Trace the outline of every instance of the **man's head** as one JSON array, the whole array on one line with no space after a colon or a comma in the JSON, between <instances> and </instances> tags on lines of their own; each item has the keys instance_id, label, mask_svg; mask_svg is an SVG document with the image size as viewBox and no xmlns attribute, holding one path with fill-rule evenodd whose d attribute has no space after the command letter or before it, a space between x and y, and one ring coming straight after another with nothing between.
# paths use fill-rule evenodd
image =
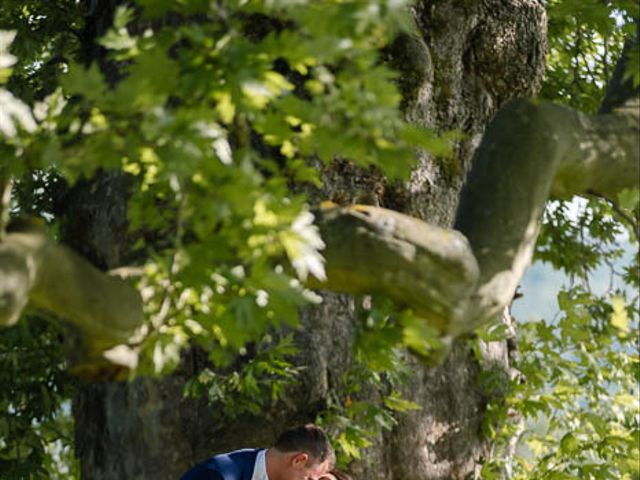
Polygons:
<instances>
[{"instance_id":1,"label":"man's head","mask_svg":"<svg viewBox=\"0 0 640 480\"><path fill-rule=\"evenodd\" d=\"M268 450L266 460L267 472L270 480L317 480L334 466L335 455L327 436L323 430L313 424L309 424L286 431L277 439L272 448Z\"/></svg>"}]
</instances>

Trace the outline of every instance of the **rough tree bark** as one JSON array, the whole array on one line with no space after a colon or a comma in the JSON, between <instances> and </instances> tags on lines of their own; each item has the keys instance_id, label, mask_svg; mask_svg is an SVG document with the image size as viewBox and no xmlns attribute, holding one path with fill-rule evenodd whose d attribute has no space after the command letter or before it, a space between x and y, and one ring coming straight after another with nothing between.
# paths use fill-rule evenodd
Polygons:
<instances>
[{"instance_id":1,"label":"rough tree bark","mask_svg":"<svg viewBox=\"0 0 640 480\"><path fill-rule=\"evenodd\" d=\"M461 188L471 164L472 156L488 122L502 105L514 97L536 94L543 72L546 28L543 4L537 1L512 0L505 2L422 1L416 3L414 13L422 38L407 38L397 44L391 56L402 70L407 118L443 130L455 129L464 132L467 139L459 144L456 158L448 163L423 155L410 183L400 190L404 205L401 210L432 223L447 227L452 226ZM441 366L431 368L415 363L413 380L404 393L421 406L421 410L404 415L395 429L383 437L376 456L385 460L356 468L357 478L394 479L448 479L472 477L482 459L488 454L490 447L480 434L480 426L488 395L478 383L482 366L478 364L463 340L453 344L451 353ZM492 354L498 361L497 368L506 370L508 362L506 345L494 345Z\"/></svg>"}]
</instances>

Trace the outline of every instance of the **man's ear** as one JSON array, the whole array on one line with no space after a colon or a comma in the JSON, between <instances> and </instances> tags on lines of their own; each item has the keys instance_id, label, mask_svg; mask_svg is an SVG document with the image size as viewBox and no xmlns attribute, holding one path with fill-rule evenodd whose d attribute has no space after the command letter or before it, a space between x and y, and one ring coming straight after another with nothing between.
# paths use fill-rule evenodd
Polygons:
<instances>
[{"instance_id":1,"label":"man's ear","mask_svg":"<svg viewBox=\"0 0 640 480\"><path fill-rule=\"evenodd\" d=\"M309 458L308 454L303 452L300 452L296 453L292 456L290 461L292 466L297 467L305 467Z\"/></svg>"}]
</instances>

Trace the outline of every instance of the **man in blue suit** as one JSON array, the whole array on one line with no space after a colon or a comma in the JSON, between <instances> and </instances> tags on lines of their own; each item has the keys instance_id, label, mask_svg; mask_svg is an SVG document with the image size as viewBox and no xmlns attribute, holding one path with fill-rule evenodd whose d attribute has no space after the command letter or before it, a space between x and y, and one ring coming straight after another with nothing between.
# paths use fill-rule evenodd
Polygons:
<instances>
[{"instance_id":1,"label":"man in blue suit","mask_svg":"<svg viewBox=\"0 0 640 480\"><path fill-rule=\"evenodd\" d=\"M285 431L270 449L244 449L214 456L194 467L181 477L181 480L317 480L332 469L335 461L335 455L328 438L324 431L315 425L310 424Z\"/></svg>"}]
</instances>

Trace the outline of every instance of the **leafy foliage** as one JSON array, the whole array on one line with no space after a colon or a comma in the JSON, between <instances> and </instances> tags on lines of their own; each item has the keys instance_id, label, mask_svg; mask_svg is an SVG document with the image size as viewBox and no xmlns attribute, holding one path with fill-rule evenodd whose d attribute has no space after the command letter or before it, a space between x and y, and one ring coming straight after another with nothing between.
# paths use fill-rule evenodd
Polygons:
<instances>
[{"instance_id":1,"label":"leafy foliage","mask_svg":"<svg viewBox=\"0 0 640 480\"><path fill-rule=\"evenodd\" d=\"M286 397L287 388L297 381L301 368L291 363L290 358L298 351L293 342L293 335L288 334L276 342L269 334L255 348L256 352L248 359L241 358L249 356L249 352L243 351L239 361L240 365L234 365L226 371L212 368L203 368L197 376L189 381L185 388L185 396L190 397L206 396L210 402L223 407L220 412L226 420L236 418L246 414L267 417L272 413L276 413L281 406L280 401Z\"/></svg>"},{"instance_id":2,"label":"leafy foliage","mask_svg":"<svg viewBox=\"0 0 640 480\"><path fill-rule=\"evenodd\" d=\"M591 199L578 213L570 212L568 205L560 204L548 210L544 233L537 254L567 274L571 282L558 293L559 315L554 318L525 323L518 327L519 354L514 366L519 372L511 381L506 399L497 401L490 408L486 422L487 434L497 442L499 453L494 463L485 465L485 478L501 478L506 473L508 478L536 478L635 479L640 475L638 468L640 428L638 399L640 374L638 289L640 285L639 258L636 239L632 238L635 251L632 255L618 246L624 230L614 219L610 205ZM605 291L594 290L589 281L596 269L610 268L611 281Z\"/></svg>"},{"instance_id":3,"label":"leafy foliage","mask_svg":"<svg viewBox=\"0 0 640 480\"><path fill-rule=\"evenodd\" d=\"M415 147L436 145L433 134L404 122L397 107L400 100L393 72L382 63L379 53L400 29L408 29L406 2L267 1L191 2L144 1L99 12L97 4L34 2L9 1L0 6L0 27L14 33L2 33L2 79L10 89L0 91L2 174L16 179L15 212L39 215L52 221L52 233L58 232L54 207L61 177L70 185L99 171L119 172L134 179L128 213L132 238L138 239L127 255L132 262L144 260L144 275L138 280L149 321L141 333L142 363L138 373L162 374L178 364L181 349L193 343L207 351L216 370L206 370L188 386L187 394L203 393L226 406L229 413L255 412L281 399L286 383L295 381L296 370L287 360L294 350L286 338L274 343L267 339L274 328L298 325L298 307L318 299L299 282L309 275L323 278L322 245L303 193L320 185L321 166L340 156L363 166L375 165L391 178L406 178L413 164ZM29 460L40 469L44 456ZM28 355L23 357L24 368L32 368ZM59 401L50 408L62 415Z\"/></svg>"},{"instance_id":4,"label":"leafy foliage","mask_svg":"<svg viewBox=\"0 0 640 480\"><path fill-rule=\"evenodd\" d=\"M548 2L547 9L549 20L549 49L546 78L541 94L545 98L563 103L589 113L595 113L599 108L603 98L606 85L611 78L615 64L621 53L624 40L635 33L634 18L640 18L640 9L637 2L626 0L605 1L591 0L553 0ZM635 72L632 62L629 66L629 72Z\"/></svg>"},{"instance_id":5,"label":"leafy foliage","mask_svg":"<svg viewBox=\"0 0 640 480\"><path fill-rule=\"evenodd\" d=\"M132 9L122 6L115 11L113 26L99 41L108 50L107 61L118 62L120 79L115 85L93 64L86 68L74 62L60 79L61 88L45 99L45 112L53 112L60 101L66 103L58 115L46 115L54 127L41 135L38 146L27 152L27 163L44 166L48 160L69 179L90 175L97 169L119 169L135 177L137 185L128 206L132 230L143 239L161 232L164 240L159 246L150 241L137 246L150 252L145 278L141 282L151 320L145 341L148 363L141 371L161 372L177 363L179 349L191 339L210 350L217 364L229 363L246 343L262 336L272 326L297 323L297 308L313 298L282 264L287 256L299 278L324 276L319 249L323 248L302 195L291 195L290 183L318 185L321 180L309 160L315 158L327 163L337 156L349 158L362 165L376 164L392 177L406 176L413 162L413 148L417 146L416 127L405 125L396 107L400 99L393 82L393 73L379 62L378 52L402 26L404 5L382 2L366 6L350 2L294 2L290 4L229 2L222 5L144 2L140 21ZM182 19L177 26L157 27L154 19L170 13Z\"/></svg>"},{"instance_id":6,"label":"leafy foliage","mask_svg":"<svg viewBox=\"0 0 640 480\"><path fill-rule=\"evenodd\" d=\"M414 148L439 146L432 133L402 121L394 73L381 61L379 53L400 30L410 29L405 1L192 1L140 0L122 5L97 22L96 2L3 0L0 7L0 176L17 178L15 210L52 219L52 233L57 233L52 201L64 181L71 183L100 171L114 171L134 179L128 214L134 240L126 260L145 262L139 283L149 320L141 336L143 362L139 373L164 374L178 363L181 349L194 344L206 351L212 365L189 383L186 395L206 395L230 416L274 409L298 374L290 356L296 351L289 338L272 333L283 326L298 327L298 308L318 299L300 283L309 275L323 277L322 245L303 193L320 186L322 168L337 156L380 169L391 178L406 178L414 162ZM559 295L563 315L557 319L522 325L519 342L521 355L507 398L491 405L485 426L503 455L483 469L486 479L506 473L513 478L639 478L630 460L637 456L638 426L632 396L637 394L639 360L634 344L638 317L637 304L623 288L603 295L591 292L586 278L601 263L615 264L623 252L616 246L620 217L633 233L637 227L637 192L626 192L614 209L607 202L594 202L574 221L562 202L548 212L537 256L568 273L575 282ZM61 463L71 466L66 478L74 477L67 398L71 392L56 329L32 319L2 333L0 345L0 470L14 476L51 476ZM357 457L383 429L393 428L394 414L417 407L399 397L405 363L400 346L424 356L441 347L434 335L412 316L375 299L370 307L361 309L356 361L319 419L337 439L342 465ZM556 0L548 2L550 22L549 70L542 96L591 112L596 111L632 16L640 16L635 1ZM625 284L638 288L637 262L619 273ZM521 434L529 449L516 458L509 439ZM361 401L372 390L380 397L378 405ZM92 28L106 25L95 38Z\"/></svg>"},{"instance_id":7,"label":"leafy foliage","mask_svg":"<svg viewBox=\"0 0 640 480\"><path fill-rule=\"evenodd\" d=\"M28 322L21 322L13 328L0 331L0 430L0 478L62 479L72 475L76 468L73 456L73 436L69 402L75 383L66 369L66 360L61 348L61 329L39 317L31 317Z\"/></svg>"},{"instance_id":8,"label":"leafy foliage","mask_svg":"<svg viewBox=\"0 0 640 480\"><path fill-rule=\"evenodd\" d=\"M363 450L372 445L384 431L390 431L397 423L397 415L420 408L418 405L404 398L400 392L408 381L411 372L403 342L403 333L410 329L410 322L414 317L408 311L401 311L385 298L364 296L358 299L357 318L357 330L354 363L347 368L335 390L328 400L327 408L318 416L317 423L326 427L334 441L339 465L344 467L354 460L363 458Z\"/></svg>"},{"instance_id":9,"label":"leafy foliage","mask_svg":"<svg viewBox=\"0 0 640 480\"><path fill-rule=\"evenodd\" d=\"M559 313L556 317L520 324L517 330L518 355L513 360L516 373L508 382L505 396L499 396L488 406L484 432L497 444L494 459L483 466L482 478L544 479L640 479L638 466L640 434L638 397L640 376L638 291L639 279L638 227L640 223L638 189L623 192L617 199L592 198L581 202L552 201L546 210L535 254L537 260L546 262L567 275L568 283L558 294ZM631 19L640 17L637 3L624 1L602 2L559 0L548 4L550 43L547 76L541 95L588 112L597 112L624 40L636 28ZM609 269L610 283L604 290L592 288L591 279ZM630 61L626 75L633 75L636 61Z\"/></svg>"}]
</instances>

